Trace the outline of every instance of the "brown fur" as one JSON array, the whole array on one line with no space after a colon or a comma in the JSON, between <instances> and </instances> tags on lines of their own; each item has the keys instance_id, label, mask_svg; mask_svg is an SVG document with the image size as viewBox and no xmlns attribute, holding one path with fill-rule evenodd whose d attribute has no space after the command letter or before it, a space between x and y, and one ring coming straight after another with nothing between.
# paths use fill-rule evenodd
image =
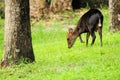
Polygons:
<instances>
[{"instance_id":1,"label":"brown fur","mask_svg":"<svg viewBox=\"0 0 120 80\"><path fill-rule=\"evenodd\" d=\"M86 45L88 45L89 36L91 35L92 37L92 41L91 45L93 45L96 38L95 31L99 31L98 32L100 36L100 40L101 44L102 47L102 31L103 17L102 13L97 9L91 9L83 15L80 19L76 28L75 29L74 31L72 28L70 28L68 33L67 36L68 48L71 48L75 41L77 37L80 37L80 41L83 42L82 38L81 37L82 32L83 33L87 33L86 38Z\"/></svg>"}]
</instances>

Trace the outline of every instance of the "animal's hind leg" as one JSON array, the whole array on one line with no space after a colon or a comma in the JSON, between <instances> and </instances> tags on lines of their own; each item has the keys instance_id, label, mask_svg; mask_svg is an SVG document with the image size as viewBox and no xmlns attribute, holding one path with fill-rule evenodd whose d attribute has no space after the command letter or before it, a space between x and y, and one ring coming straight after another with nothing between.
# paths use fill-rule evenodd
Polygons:
<instances>
[{"instance_id":1,"label":"animal's hind leg","mask_svg":"<svg viewBox=\"0 0 120 80\"><path fill-rule=\"evenodd\" d=\"M98 33L99 33L101 46L102 46L102 27L98 27Z\"/></svg>"},{"instance_id":2,"label":"animal's hind leg","mask_svg":"<svg viewBox=\"0 0 120 80\"><path fill-rule=\"evenodd\" d=\"M93 27L92 25L88 27L89 31L89 33L90 33L92 37L92 41L91 46L93 45L96 38L96 36L93 28L94 26Z\"/></svg>"},{"instance_id":3,"label":"animal's hind leg","mask_svg":"<svg viewBox=\"0 0 120 80\"><path fill-rule=\"evenodd\" d=\"M93 45L96 38L96 36L94 32L92 32L90 33L92 37L92 41L91 45Z\"/></svg>"}]
</instances>

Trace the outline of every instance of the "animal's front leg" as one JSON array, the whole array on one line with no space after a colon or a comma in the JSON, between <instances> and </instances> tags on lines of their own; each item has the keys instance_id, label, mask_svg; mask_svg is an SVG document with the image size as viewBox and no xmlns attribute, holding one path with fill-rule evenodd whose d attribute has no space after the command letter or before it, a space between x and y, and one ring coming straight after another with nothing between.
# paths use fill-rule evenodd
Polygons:
<instances>
[{"instance_id":1,"label":"animal's front leg","mask_svg":"<svg viewBox=\"0 0 120 80\"><path fill-rule=\"evenodd\" d=\"M86 47L88 45L88 41L90 36L90 33L87 33L86 38Z\"/></svg>"},{"instance_id":2,"label":"animal's front leg","mask_svg":"<svg viewBox=\"0 0 120 80\"><path fill-rule=\"evenodd\" d=\"M83 43L85 42L83 41L81 35L79 35L80 42Z\"/></svg>"}]
</instances>

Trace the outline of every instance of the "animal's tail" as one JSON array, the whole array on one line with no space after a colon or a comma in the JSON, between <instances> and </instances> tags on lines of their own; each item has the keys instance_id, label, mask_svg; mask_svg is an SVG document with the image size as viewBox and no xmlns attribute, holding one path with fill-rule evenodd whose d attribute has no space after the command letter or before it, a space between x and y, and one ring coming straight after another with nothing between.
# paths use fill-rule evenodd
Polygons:
<instances>
[{"instance_id":1,"label":"animal's tail","mask_svg":"<svg viewBox=\"0 0 120 80\"><path fill-rule=\"evenodd\" d=\"M98 27L102 27L101 20L99 17L98 26Z\"/></svg>"}]
</instances>

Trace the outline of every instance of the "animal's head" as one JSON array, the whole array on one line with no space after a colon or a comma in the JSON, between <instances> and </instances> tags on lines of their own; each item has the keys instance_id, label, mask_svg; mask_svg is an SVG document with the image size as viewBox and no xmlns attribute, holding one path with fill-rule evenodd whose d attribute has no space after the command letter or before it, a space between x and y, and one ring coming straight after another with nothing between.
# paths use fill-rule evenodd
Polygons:
<instances>
[{"instance_id":1,"label":"animal's head","mask_svg":"<svg viewBox=\"0 0 120 80\"><path fill-rule=\"evenodd\" d=\"M75 39L76 39L74 34L73 33L74 30L71 28L69 28L67 35L66 39L67 37L68 48L71 48L73 46Z\"/></svg>"}]
</instances>

